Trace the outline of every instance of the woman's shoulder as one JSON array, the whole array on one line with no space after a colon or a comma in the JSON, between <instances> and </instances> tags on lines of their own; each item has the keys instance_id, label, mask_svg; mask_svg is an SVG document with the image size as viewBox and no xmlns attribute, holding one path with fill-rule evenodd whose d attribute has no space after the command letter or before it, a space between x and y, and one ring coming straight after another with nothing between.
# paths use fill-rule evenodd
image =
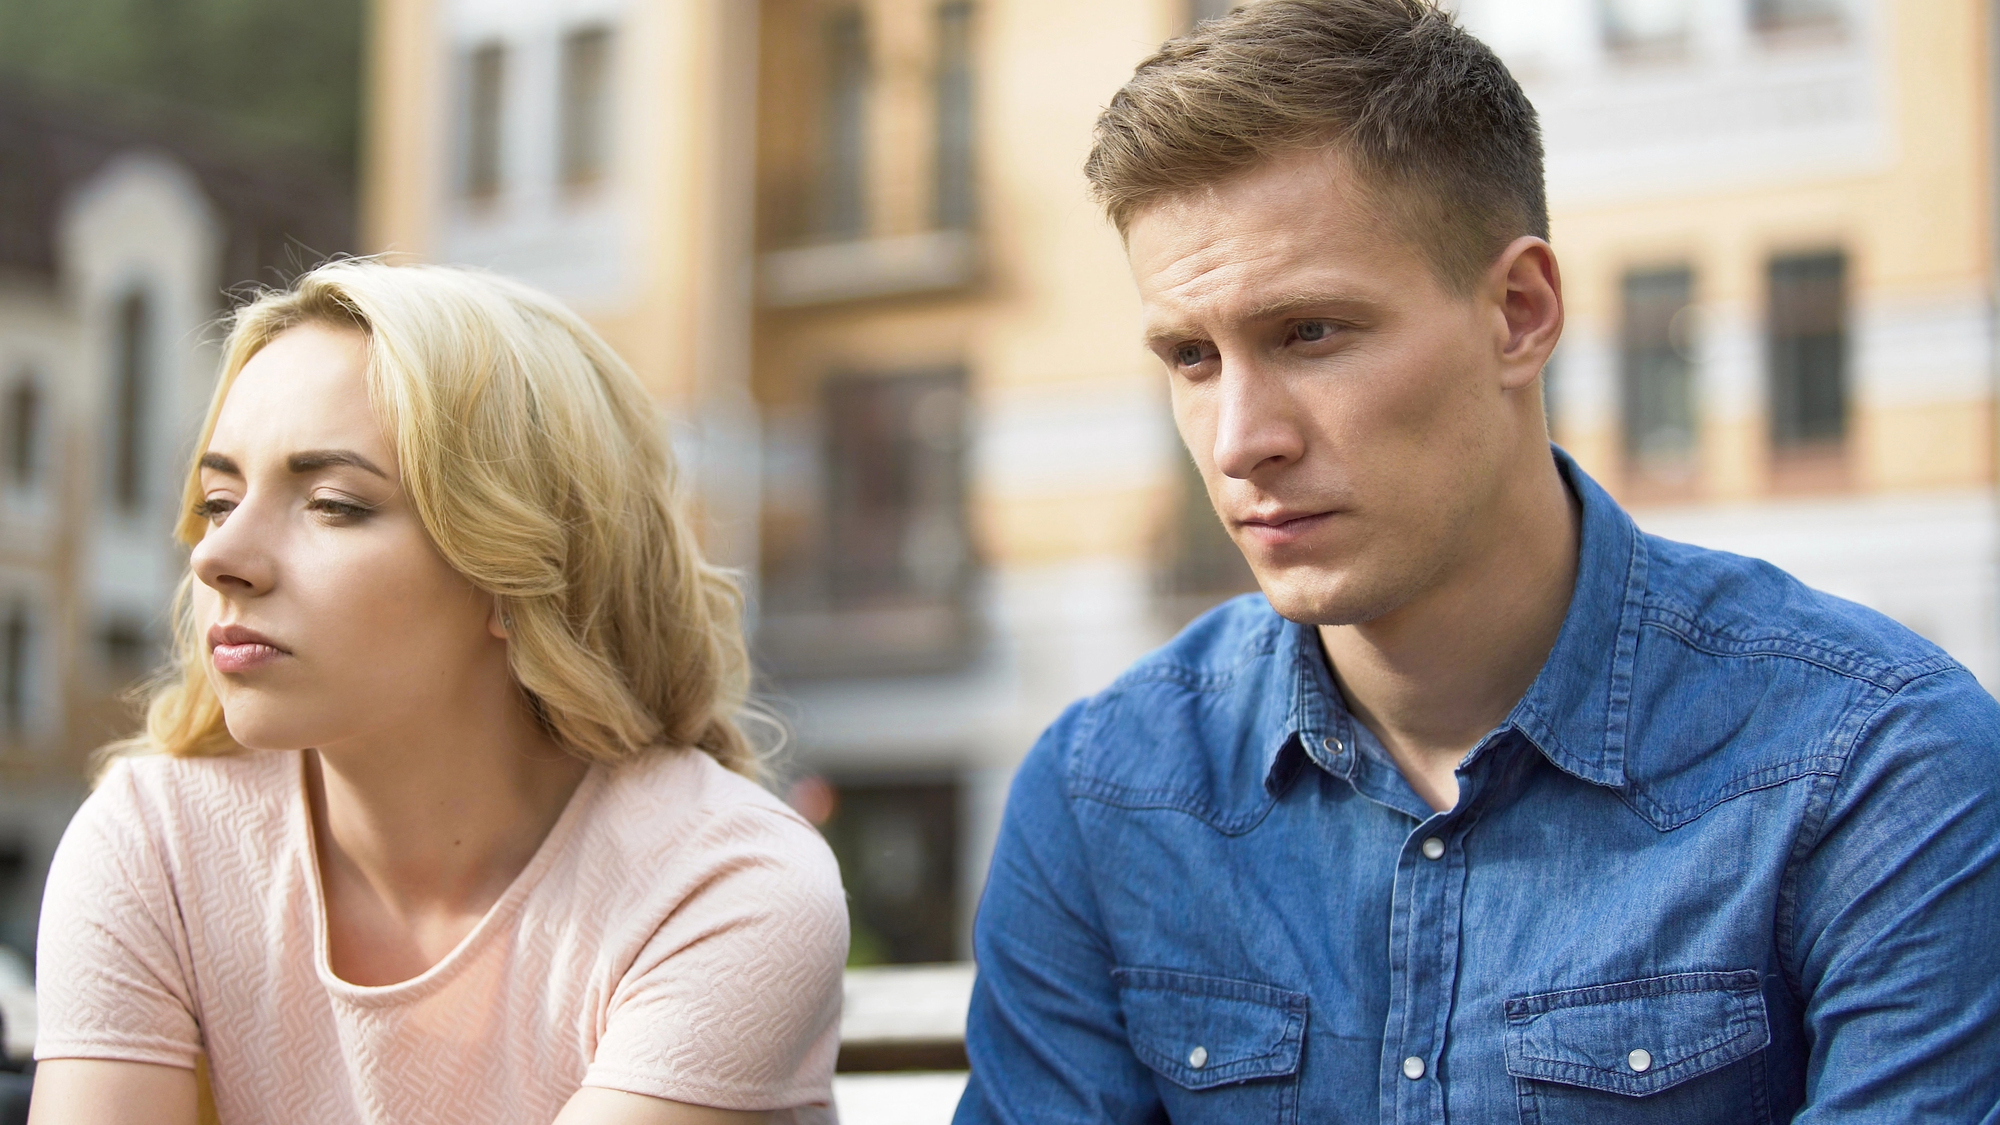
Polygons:
<instances>
[{"instance_id":1,"label":"woman's shoulder","mask_svg":"<svg viewBox=\"0 0 2000 1125\"><path fill-rule=\"evenodd\" d=\"M240 812L255 804L279 807L296 792L300 766L297 752L247 752L229 755L186 757L155 753L130 755L111 760L92 795L166 809L205 810L223 807Z\"/></svg>"},{"instance_id":2,"label":"woman's shoulder","mask_svg":"<svg viewBox=\"0 0 2000 1125\"><path fill-rule=\"evenodd\" d=\"M740 867L747 861L767 870L790 872L795 878L838 886L838 871L830 850L821 835L794 810L753 781L726 769L699 750L675 750L606 770L603 793L586 821L587 850L623 855L639 869L693 871L718 865Z\"/></svg>"},{"instance_id":3,"label":"woman's shoulder","mask_svg":"<svg viewBox=\"0 0 2000 1125\"><path fill-rule=\"evenodd\" d=\"M143 846L163 852L178 852L195 846L211 854L225 850L230 840L242 846L283 822L287 799L296 791L298 765L297 754L262 752L210 757L177 757L161 754L131 755L110 762L72 823L71 834L89 833L110 845L128 848Z\"/></svg>"}]
</instances>

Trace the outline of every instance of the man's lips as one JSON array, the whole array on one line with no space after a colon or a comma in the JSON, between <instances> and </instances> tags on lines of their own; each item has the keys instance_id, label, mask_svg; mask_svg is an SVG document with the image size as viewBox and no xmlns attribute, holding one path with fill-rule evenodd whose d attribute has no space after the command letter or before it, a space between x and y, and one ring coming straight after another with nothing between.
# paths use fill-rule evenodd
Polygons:
<instances>
[{"instance_id":1,"label":"man's lips","mask_svg":"<svg viewBox=\"0 0 2000 1125\"><path fill-rule=\"evenodd\" d=\"M218 625L210 627L207 636L214 665L218 672L229 673L243 672L290 655L289 651L262 634L241 625Z\"/></svg>"},{"instance_id":2,"label":"man's lips","mask_svg":"<svg viewBox=\"0 0 2000 1125\"><path fill-rule=\"evenodd\" d=\"M1256 542L1272 546L1281 546L1295 542L1319 530L1340 513L1336 510L1318 511L1279 510L1245 517L1238 520L1237 525L1245 535Z\"/></svg>"}]
</instances>

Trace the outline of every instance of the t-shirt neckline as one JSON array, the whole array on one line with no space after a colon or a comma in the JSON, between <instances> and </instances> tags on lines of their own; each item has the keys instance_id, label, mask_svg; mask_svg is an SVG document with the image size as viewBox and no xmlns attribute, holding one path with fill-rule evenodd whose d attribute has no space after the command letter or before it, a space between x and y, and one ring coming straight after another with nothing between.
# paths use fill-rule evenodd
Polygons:
<instances>
[{"instance_id":1,"label":"t-shirt neckline","mask_svg":"<svg viewBox=\"0 0 2000 1125\"><path fill-rule=\"evenodd\" d=\"M291 772L290 814L294 819L293 839L301 840L300 856L311 901L315 973L329 994L353 1003L371 1006L415 1002L446 986L516 915L561 851L601 784L602 766L591 765L531 858L473 928L450 951L423 972L405 980L383 985L361 985L345 980L331 969L325 894L317 858L316 837L306 793L304 751L295 751L298 767Z\"/></svg>"}]
</instances>

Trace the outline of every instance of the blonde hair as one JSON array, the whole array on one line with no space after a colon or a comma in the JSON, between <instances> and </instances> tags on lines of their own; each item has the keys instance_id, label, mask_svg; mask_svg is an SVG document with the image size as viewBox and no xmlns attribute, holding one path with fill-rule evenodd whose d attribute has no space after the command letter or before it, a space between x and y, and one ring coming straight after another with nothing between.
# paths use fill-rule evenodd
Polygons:
<instances>
[{"instance_id":1,"label":"blonde hair","mask_svg":"<svg viewBox=\"0 0 2000 1125\"><path fill-rule=\"evenodd\" d=\"M508 620L511 671L552 738L580 759L612 765L671 748L697 747L734 772L756 777L760 761L739 720L746 712L751 671L741 628L742 598L730 575L704 560L675 485L675 467L650 398L632 371L582 319L543 293L505 279L469 269L340 259L311 270L287 290L264 292L230 316L222 369L195 451L205 451L226 395L249 358L289 328L309 323L356 328L368 337L367 381L371 403L395 446L405 492L443 558L477 587L495 596ZM190 571L175 598L172 660L147 691L143 734L108 749L202 756L238 753L206 673L206 654L192 614ZM193 513L202 496L198 471L191 466L176 538L192 547L207 525Z\"/></svg>"}]
</instances>

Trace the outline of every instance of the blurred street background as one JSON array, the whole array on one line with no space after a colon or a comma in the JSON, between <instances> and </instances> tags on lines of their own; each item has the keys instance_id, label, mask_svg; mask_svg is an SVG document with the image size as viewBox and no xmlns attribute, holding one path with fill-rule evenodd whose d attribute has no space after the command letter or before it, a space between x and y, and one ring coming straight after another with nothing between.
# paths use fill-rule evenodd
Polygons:
<instances>
[{"instance_id":1,"label":"blurred street background","mask_svg":"<svg viewBox=\"0 0 2000 1125\"><path fill-rule=\"evenodd\" d=\"M834 844L852 900L855 967L960 963L1011 770L1047 722L1211 604L1252 587L1173 432L1162 374L1137 344L1137 311L1118 240L1085 197L1080 170L1095 113L1159 42L1230 6L1215 0L0 0L0 1005L15 1058L31 1040L30 965L44 869L83 787L88 753L133 722L118 693L160 658L166 600L185 560L168 536L190 442L218 363L213 320L246 285L274 285L335 252L488 266L554 292L593 321L659 398L714 555L745 575L763 687L794 731L778 787ZM1770 559L1819 587L1890 613L2000 687L2000 496L1996 496L1995 5L1984 0L1458 0L1460 17L1506 59L1540 110L1570 321L1547 378L1554 435L1656 533ZM854 974L842 1101L849 1121L931 1120L955 1088L948 1077L886 1085L860 1071L952 1070L968 969L876 969Z\"/></svg>"}]
</instances>

